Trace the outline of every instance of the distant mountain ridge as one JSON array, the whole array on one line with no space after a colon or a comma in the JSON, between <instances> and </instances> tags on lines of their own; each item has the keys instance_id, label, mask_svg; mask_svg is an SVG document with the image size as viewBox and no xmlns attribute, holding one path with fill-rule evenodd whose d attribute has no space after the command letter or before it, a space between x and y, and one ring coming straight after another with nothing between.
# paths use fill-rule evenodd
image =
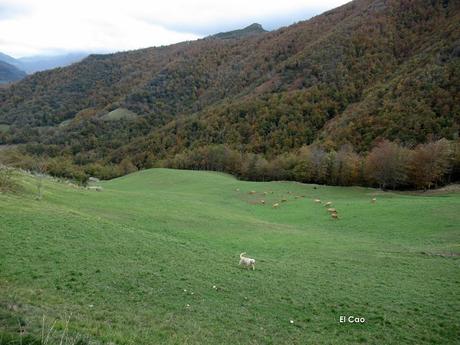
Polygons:
<instances>
[{"instance_id":1,"label":"distant mountain ridge","mask_svg":"<svg viewBox=\"0 0 460 345\"><path fill-rule=\"evenodd\" d=\"M26 72L27 74L31 74L36 72L41 71L52 69L58 67L64 67L81 60L90 54L83 52L74 52L72 53L63 54L55 55L40 55L17 58L17 59L3 53L0 53L0 60L10 64L21 70Z\"/></svg>"},{"instance_id":2,"label":"distant mountain ridge","mask_svg":"<svg viewBox=\"0 0 460 345\"><path fill-rule=\"evenodd\" d=\"M37 72L51 69L59 67L64 67L76 62L78 62L89 55L88 53L84 52L75 52L71 53L56 55L50 55L52 56L42 55L32 56L20 58L18 60L23 70L29 74Z\"/></svg>"},{"instance_id":3,"label":"distant mountain ridge","mask_svg":"<svg viewBox=\"0 0 460 345\"><path fill-rule=\"evenodd\" d=\"M0 60L0 84L4 84L6 83L18 81L26 76L26 73L20 70L13 65L6 62Z\"/></svg>"},{"instance_id":4,"label":"distant mountain ridge","mask_svg":"<svg viewBox=\"0 0 460 345\"><path fill-rule=\"evenodd\" d=\"M14 66L18 68L19 68L19 64L20 65L18 60L6 54L0 52L0 61L2 61Z\"/></svg>"},{"instance_id":5,"label":"distant mountain ridge","mask_svg":"<svg viewBox=\"0 0 460 345\"><path fill-rule=\"evenodd\" d=\"M104 55L91 55L80 62L64 68L37 73L0 92L0 122L8 126L9 132L0 134L0 144L28 143L30 153L51 155L64 152L80 164L118 164L124 157L130 157L137 167L206 145L224 144L235 149L271 157L293 151L305 145L319 143L330 149L338 149L344 145L351 145L359 152L366 152L382 139L398 141L409 146L444 137L448 139L457 139L460 127L460 29L460 2L435 0L356 0L311 19L279 30L232 39L204 39L161 47ZM113 111L117 114L128 111L136 115L116 117L111 121L103 121Z\"/></svg>"}]
</instances>

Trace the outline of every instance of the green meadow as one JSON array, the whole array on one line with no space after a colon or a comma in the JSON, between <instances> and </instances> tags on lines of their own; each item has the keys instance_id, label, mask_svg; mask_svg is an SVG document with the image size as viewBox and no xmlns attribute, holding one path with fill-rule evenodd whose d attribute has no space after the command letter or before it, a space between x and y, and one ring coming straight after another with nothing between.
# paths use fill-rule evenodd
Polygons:
<instances>
[{"instance_id":1,"label":"green meadow","mask_svg":"<svg viewBox=\"0 0 460 345\"><path fill-rule=\"evenodd\" d=\"M15 177L22 189L15 193L0 194L0 344L289 344L457 344L460 336L460 192L412 193L384 192L368 188L309 185L290 182L244 182L222 173L152 169L100 183L104 191L98 192L48 178L43 181L43 200L36 200L36 179L20 172ZM255 271L238 266L240 252L257 260ZM313 202L317 197L338 210L339 220L332 219L323 205ZM340 322L340 316L365 318L363 323Z\"/></svg>"}]
</instances>

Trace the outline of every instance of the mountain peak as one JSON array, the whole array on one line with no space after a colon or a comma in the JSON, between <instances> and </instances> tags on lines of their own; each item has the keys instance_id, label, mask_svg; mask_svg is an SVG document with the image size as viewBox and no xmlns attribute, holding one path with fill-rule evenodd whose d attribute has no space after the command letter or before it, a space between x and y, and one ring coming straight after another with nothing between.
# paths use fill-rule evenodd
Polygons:
<instances>
[{"instance_id":1,"label":"mountain peak","mask_svg":"<svg viewBox=\"0 0 460 345\"><path fill-rule=\"evenodd\" d=\"M254 23L242 29L239 29L231 31L218 33L209 37L209 38L228 39L235 39L242 38L267 32L262 26L262 25L258 23Z\"/></svg>"},{"instance_id":2,"label":"mountain peak","mask_svg":"<svg viewBox=\"0 0 460 345\"><path fill-rule=\"evenodd\" d=\"M266 30L264 30L261 24L257 23L254 23L250 25L243 29L244 30L250 30L255 31L266 32Z\"/></svg>"}]
</instances>

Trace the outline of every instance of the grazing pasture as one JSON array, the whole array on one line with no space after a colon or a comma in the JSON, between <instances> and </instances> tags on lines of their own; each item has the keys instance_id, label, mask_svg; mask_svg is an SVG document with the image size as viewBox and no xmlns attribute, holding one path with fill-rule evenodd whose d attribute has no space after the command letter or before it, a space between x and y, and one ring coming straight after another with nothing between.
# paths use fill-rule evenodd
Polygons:
<instances>
[{"instance_id":1,"label":"grazing pasture","mask_svg":"<svg viewBox=\"0 0 460 345\"><path fill-rule=\"evenodd\" d=\"M458 344L460 309L460 194L456 192L421 194L393 193L364 188L318 186L287 182L245 182L221 173L151 169L101 183L99 193L48 179L43 180L43 199L35 200L36 184L32 176L24 174L16 176L23 189L15 194L0 194L0 344L40 344L43 333L52 330L48 344L59 344L64 333L63 343L123 344ZM256 270L239 266L241 252L256 260ZM340 216L333 220L325 205L314 200L330 201Z\"/></svg>"}]
</instances>

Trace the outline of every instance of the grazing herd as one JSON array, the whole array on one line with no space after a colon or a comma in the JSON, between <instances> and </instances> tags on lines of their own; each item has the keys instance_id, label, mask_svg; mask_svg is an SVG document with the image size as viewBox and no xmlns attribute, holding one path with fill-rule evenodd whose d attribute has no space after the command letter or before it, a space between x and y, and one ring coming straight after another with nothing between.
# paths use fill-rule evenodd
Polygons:
<instances>
[{"instance_id":1,"label":"grazing herd","mask_svg":"<svg viewBox=\"0 0 460 345\"><path fill-rule=\"evenodd\" d=\"M331 202L333 201L328 201L324 203L324 207L328 208L327 209L327 211L330 215L332 219L339 219L338 213L336 208L333 208L331 207L333 203ZM322 201L319 199L314 199L314 202L317 203L322 204Z\"/></svg>"},{"instance_id":2,"label":"grazing herd","mask_svg":"<svg viewBox=\"0 0 460 345\"><path fill-rule=\"evenodd\" d=\"M330 215L331 219L336 220L340 219L337 209L333 207L333 202L331 201L324 202L320 199L314 199L313 201L316 203L324 206ZM239 265L244 267L249 268L255 269L255 259L249 258L245 256L244 252L240 254L240 258ZM272 204L272 208L277 208L281 205L279 204L289 201L285 198L283 198L278 202ZM256 195L257 193L256 191L252 190L247 193L250 195ZM269 194L273 194L273 190L269 192L264 192L262 193L265 197ZM303 195L294 195L295 199L302 198L306 197ZM376 196L371 199L371 203L375 204L377 200ZM265 205L266 201L265 199L261 199L259 204ZM292 192L289 191L286 193L292 195ZM238 187L235 191L239 192L240 190ZM318 189L315 186L314 189ZM292 319L290 323L293 323Z\"/></svg>"},{"instance_id":3,"label":"grazing herd","mask_svg":"<svg viewBox=\"0 0 460 345\"><path fill-rule=\"evenodd\" d=\"M327 211L330 215L331 219L336 220L340 219L337 209L333 207L333 203L332 201L328 201L323 204L322 200L317 198L313 200L315 203L323 205L326 209ZM280 204L288 201L289 200L285 198L281 198L278 202L272 204L272 208L279 208ZM306 196L304 195L295 195L294 198L296 199L303 198ZM257 193L256 191L252 190L247 193L250 195L256 195ZM265 196L269 194L273 194L274 192L273 191L265 192L261 193ZM370 202L375 205L377 198L373 197ZM260 203L260 204L264 205L266 204L266 200L261 198ZM293 195L294 193L288 190L287 194ZM234 190L238 192L241 190L238 188ZM314 189L318 189L315 186Z\"/></svg>"},{"instance_id":4,"label":"grazing herd","mask_svg":"<svg viewBox=\"0 0 460 345\"><path fill-rule=\"evenodd\" d=\"M324 203L324 207L327 207L327 211L330 215L332 219L337 220L339 219L339 217L337 209L332 207L332 202L330 201L328 201ZM377 200L376 196L371 199L371 203L375 204ZM319 199L314 199L314 202L317 203L322 204L322 201Z\"/></svg>"}]
</instances>

